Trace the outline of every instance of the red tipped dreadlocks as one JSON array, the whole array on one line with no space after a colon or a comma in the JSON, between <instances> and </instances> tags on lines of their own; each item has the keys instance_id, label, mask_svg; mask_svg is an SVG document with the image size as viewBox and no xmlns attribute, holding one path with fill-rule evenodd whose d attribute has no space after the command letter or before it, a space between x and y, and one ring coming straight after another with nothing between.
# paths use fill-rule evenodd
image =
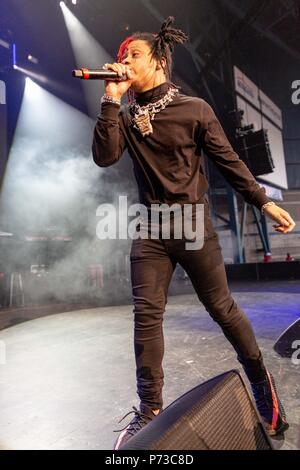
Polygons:
<instances>
[{"instance_id":1,"label":"red tipped dreadlocks","mask_svg":"<svg viewBox=\"0 0 300 470\"><path fill-rule=\"evenodd\" d=\"M124 54L127 49L129 44L134 40L134 36L129 36L131 37L126 38L121 44L118 51L117 58L118 63L121 63L123 59Z\"/></svg>"}]
</instances>

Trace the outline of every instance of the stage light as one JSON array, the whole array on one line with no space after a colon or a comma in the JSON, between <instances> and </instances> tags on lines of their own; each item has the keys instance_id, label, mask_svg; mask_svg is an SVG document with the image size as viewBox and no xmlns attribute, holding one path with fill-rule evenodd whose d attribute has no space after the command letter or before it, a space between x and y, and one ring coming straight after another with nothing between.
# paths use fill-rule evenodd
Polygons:
<instances>
[{"instance_id":1,"label":"stage light","mask_svg":"<svg viewBox=\"0 0 300 470\"><path fill-rule=\"evenodd\" d=\"M10 44L9 43L5 41L0 38L0 46L4 47L4 48L8 49L10 48Z\"/></svg>"},{"instance_id":2,"label":"stage light","mask_svg":"<svg viewBox=\"0 0 300 470\"><path fill-rule=\"evenodd\" d=\"M65 2L64 1L60 1L59 5L60 5L61 8L65 7Z\"/></svg>"},{"instance_id":3,"label":"stage light","mask_svg":"<svg viewBox=\"0 0 300 470\"><path fill-rule=\"evenodd\" d=\"M70 91L69 87L56 80L51 79L48 77L39 73L33 72L32 70L15 65L14 69L23 74L27 77L33 79L35 84L42 85L46 85L51 88L57 92L66 96L72 97L74 95Z\"/></svg>"},{"instance_id":4,"label":"stage light","mask_svg":"<svg viewBox=\"0 0 300 470\"><path fill-rule=\"evenodd\" d=\"M40 63L39 62L39 60L35 57L30 54L28 56L28 60L33 63L36 64Z\"/></svg>"},{"instance_id":5,"label":"stage light","mask_svg":"<svg viewBox=\"0 0 300 470\"><path fill-rule=\"evenodd\" d=\"M113 59L101 45L97 41L79 20L73 12L66 5L62 10L66 26L68 31L76 62L77 68L88 66L90 68L99 68L99 64L112 63ZM97 81L98 80L93 81L83 80L81 84L83 88L87 103L90 115L96 118L99 112L98 101L99 103L99 98L104 92L104 84Z\"/></svg>"},{"instance_id":6,"label":"stage light","mask_svg":"<svg viewBox=\"0 0 300 470\"><path fill-rule=\"evenodd\" d=\"M12 58L13 68L16 68L17 66L17 61L16 48L16 44L14 43L12 47Z\"/></svg>"},{"instance_id":7,"label":"stage light","mask_svg":"<svg viewBox=\"0 0 300 470\"><path fill-rule=\"evenodd\" d=\"M27 77L26 78L26 82L25 93L29 100L30 98L31 102L33 100L39 99L39 97L41 93L41 87L34 82L31 78Z\"/></svg>"},{"instance_id":8,"label":"stage light","mask_svg":"<svg viewBox=\"0 0 300 470\"><path fill-rule=\"evenodd\" d=\"M72 4L75 5L77 4L77 0L72 0Z\"/></svg>"},{"instance_id":9,"label":"stage light","mask_svg":"<svg viewBox=\"0 0 300 470\"><path fill-rule=\"evenodd\" d=\"M21 73L22 73L29 77L27 78L31 77L35 80L44 84L48 84L52 82L45 76L41 74L37 73L34 72L26 68L21 67L17 65L14 65L14 69Z\"/></svg>"}]
</instances>

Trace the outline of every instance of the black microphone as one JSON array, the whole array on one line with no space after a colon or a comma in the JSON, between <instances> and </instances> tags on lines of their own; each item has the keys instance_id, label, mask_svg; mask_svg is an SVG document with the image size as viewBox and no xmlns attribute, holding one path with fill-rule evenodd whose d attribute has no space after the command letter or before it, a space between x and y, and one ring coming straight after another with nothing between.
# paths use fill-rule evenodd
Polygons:
<instances>
[{"instance_id":1,"label":"black microphone","mask_svg":"<svg viewBox=\"0 0 300 470\"><path fill-rule=\"evenodd\" d=\"M119 77L118 73L114 71L110 70L100 69L94 69L80 68L82 69L74 70L72 72L72 76L76 78L85 79L98 79L102 80L113 79L117 79L120 81L124 80L123 81L127 80L127 76L125 74L121 77Z\"/></svg>"}]
</instances>

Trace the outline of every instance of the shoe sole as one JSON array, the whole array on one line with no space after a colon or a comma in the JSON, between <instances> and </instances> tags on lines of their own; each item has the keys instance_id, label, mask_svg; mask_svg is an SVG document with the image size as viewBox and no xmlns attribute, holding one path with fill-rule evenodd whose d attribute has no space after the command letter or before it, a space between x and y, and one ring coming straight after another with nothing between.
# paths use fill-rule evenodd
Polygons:
<instances>
[{"instance_id":1,"label":"shoe sole","mask_svg":"<svg viewBox=\"0 0 300 470\"><path fill-rule=\"evenodd\" d=\"M287 423L283 423L281 427L276 430L274 430L266 428L267 432L270 437L274 437L282 434L289 428L289 424Z\"/></svg>"}]
</instances>

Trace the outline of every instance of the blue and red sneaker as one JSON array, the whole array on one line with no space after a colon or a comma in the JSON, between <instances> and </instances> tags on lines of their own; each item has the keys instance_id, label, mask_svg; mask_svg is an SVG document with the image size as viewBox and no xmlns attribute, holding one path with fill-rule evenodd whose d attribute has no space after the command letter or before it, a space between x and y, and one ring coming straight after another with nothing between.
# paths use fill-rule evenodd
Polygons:
<instances>
[{"instance_id":1,"label":"blue and red sneaker","mask_svg":"<svg viewBox=\"0 0 300 470\"><path fill-rule=\"evenodd\" d=\"M267 431L270 436L281 434L288 429L289 425L287 421L283 406L279 399L276 388L274 379L271 373L266 370L266 379L257 383L250 382L256 405L265 425Z\"/></svg>"}]
</instances>

